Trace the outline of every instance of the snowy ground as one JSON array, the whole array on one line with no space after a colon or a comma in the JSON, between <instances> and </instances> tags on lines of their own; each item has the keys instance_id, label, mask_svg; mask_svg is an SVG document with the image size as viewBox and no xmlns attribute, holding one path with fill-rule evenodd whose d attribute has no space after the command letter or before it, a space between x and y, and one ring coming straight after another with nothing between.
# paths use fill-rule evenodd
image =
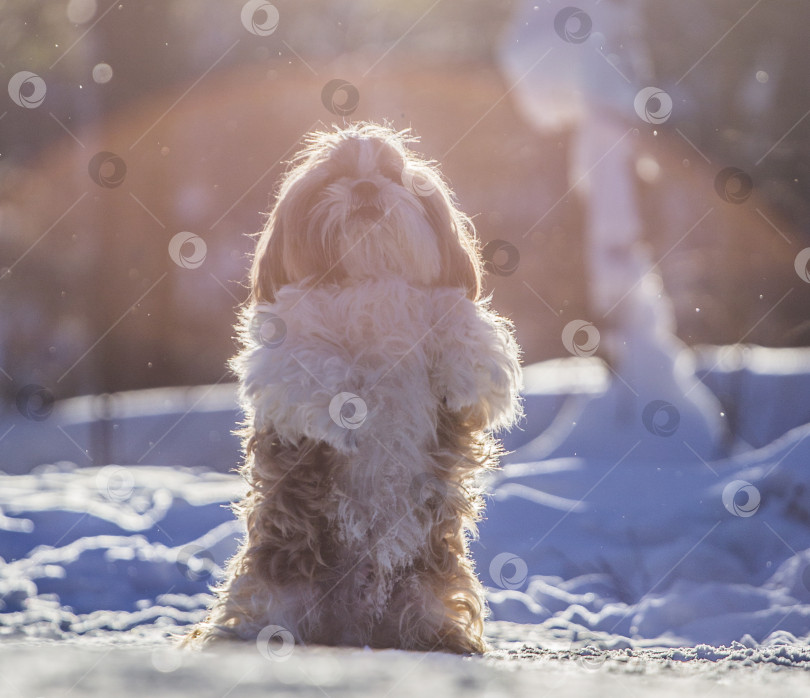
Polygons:
<instances>
[{"instance_id":1,"label":"snowy ground","mask_svg":"<svg viewBox=\"0 0 810 698\"><path fill-rule=\"evenodd\" d=\"M4 643L0 681L3 696L109 696L114 695L205 696L367 696L377 698L429 694L451 698L474 695L490 698L551 695L557 698L588 696L632 698L639 696L674 697L700 692L718 698L748 696L799 698L807 695L810 679L807 671L787 667L808 666L809 652L785 645L754 650L741 647L726 650L706 647L693 650L618 650L600 653L594 650L539 649L534 645L494 651L483 658L462 658L441 654L298 647L280 660L249 645L199 654L180 651L141 637L126 648L100 637L94 642L30 646ZM505 634L531 636L531 630L516 625Z\"/></svg>"},{"instance_id":2,"label":"snowy ground","mask_svg":"<svg viewBox=\"0 0 810 698\"><path fill-rule=\"evenodd\" d=\"M743 355L717 354L705 383L736 408L720 458L705 458L685 416L673 431L671 413L644 420L642 403L625 415L605 390L607 369L585 359L539 365L527 371L527 422L506 439L513 452L490 484L491 498L474 552L480 577L488 587L492 618L487 631L494 650L484 658L255 645L222 648L213 656L173 651L168 637L202 616L209 584L216 580L241 533L227 506L243 487L236 476L201 467L45 465L21 475L0 475L0 695L106 695L133 687L172 696L198 691L211 695L266 693L328 695L412 695L416 686L446 694L527 695L553 689L555 695L679 695L691 689L717 694L807 695L810 684L810 443L806 411L807 355L753 352Z\"/></svg>"}]
</instances>

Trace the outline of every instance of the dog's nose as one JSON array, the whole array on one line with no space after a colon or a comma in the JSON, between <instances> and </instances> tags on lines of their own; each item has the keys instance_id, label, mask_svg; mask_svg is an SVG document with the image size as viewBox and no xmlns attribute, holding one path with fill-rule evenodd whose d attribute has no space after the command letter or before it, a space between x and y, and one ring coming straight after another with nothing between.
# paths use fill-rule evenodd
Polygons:
<instances>
[{"instance_id":1,"label":"dog's nose","mask_svg":"<svg viewBox=\"0 0 810 698\"><path fill-rule=\"evenodd\" d=\"M359 199L366 201L373 199L378 194L378 188L372 181L360 181L352 187L352 194Z\"/></svg>"}]
</instances>

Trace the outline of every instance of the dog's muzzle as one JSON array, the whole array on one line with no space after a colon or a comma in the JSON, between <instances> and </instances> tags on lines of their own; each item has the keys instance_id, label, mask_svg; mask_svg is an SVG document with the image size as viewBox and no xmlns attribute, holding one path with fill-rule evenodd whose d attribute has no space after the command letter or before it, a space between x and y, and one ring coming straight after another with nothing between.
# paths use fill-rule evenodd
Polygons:
<instances>
[{"instance_id":1,"label":"dog's muzzle","mask_svg":"<svg viewBox=\"0 0 810 698\"><path fill-rule=\"evenodd\" d=\"M365 180L357 183L353 186L351 191L352 199L352 209L353 215L363 218L378 218L382 213L379 200L379 189L373 182Z\"/></svg>"}]
</instances>

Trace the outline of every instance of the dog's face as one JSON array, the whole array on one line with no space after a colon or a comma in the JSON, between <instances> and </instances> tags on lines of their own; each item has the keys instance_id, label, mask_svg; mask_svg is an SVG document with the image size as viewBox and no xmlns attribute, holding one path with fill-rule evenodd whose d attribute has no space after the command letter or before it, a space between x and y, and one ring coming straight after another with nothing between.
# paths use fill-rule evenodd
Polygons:
<instances>
[{"instance_id":1,"label":"dog's face","mask_svg":"<svg viewBox=\"0 0 810 698\"><path fill-rule=\"evenodd\" d=\"M416 285L462 287L470 298L477 299L480 292L480 260L470 220L455 207L451 193L433 166L415 156L406 146L406 136L381 125L363 123L329 133L312 133L280 187L278 198L257 246L252 273L253 301L272 301L277 290L285 284L308 280L313 284L398 276Z\"/></svg>"}]
</instances>

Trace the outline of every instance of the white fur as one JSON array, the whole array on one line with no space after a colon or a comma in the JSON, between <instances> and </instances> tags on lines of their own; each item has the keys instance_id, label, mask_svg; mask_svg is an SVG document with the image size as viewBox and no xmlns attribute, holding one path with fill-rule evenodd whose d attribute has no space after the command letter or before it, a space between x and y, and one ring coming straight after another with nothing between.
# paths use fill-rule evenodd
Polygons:
<instances>
[{"instance_id":1,"label":"white fur","mask_svg":"<svg viewBox=\"0 0 810 698\"><path fill-rule=\"evenodd\" d=\"M352 459L351 482L341 483L353 497L336 500L332 514L346 541L376 543L375 554L389 570L408 562L427 539L427 521L420 521L408 491L417 476L431 473L430 452L437 447L437 412L443 399L453 411L472 410L482 429L496 429L513 424L520 413L519 392L521 376L518 347L505 320L487 308L486 302L473 303L456 288L416 288L398 277L365 280L349 286L285 286L274 303L256 304L245 316L245 349L234 363L241 379L243 407L257 425L272 423L281 438L293 444L303 435L329 444ZM367 405L368 414L357 430L339 426L329 414L331 400L342 392L357 394ZM259 334L263 318L280 317L286 325L286 339L277 347L263 346Z\"/></svg>"}]
</instances>

